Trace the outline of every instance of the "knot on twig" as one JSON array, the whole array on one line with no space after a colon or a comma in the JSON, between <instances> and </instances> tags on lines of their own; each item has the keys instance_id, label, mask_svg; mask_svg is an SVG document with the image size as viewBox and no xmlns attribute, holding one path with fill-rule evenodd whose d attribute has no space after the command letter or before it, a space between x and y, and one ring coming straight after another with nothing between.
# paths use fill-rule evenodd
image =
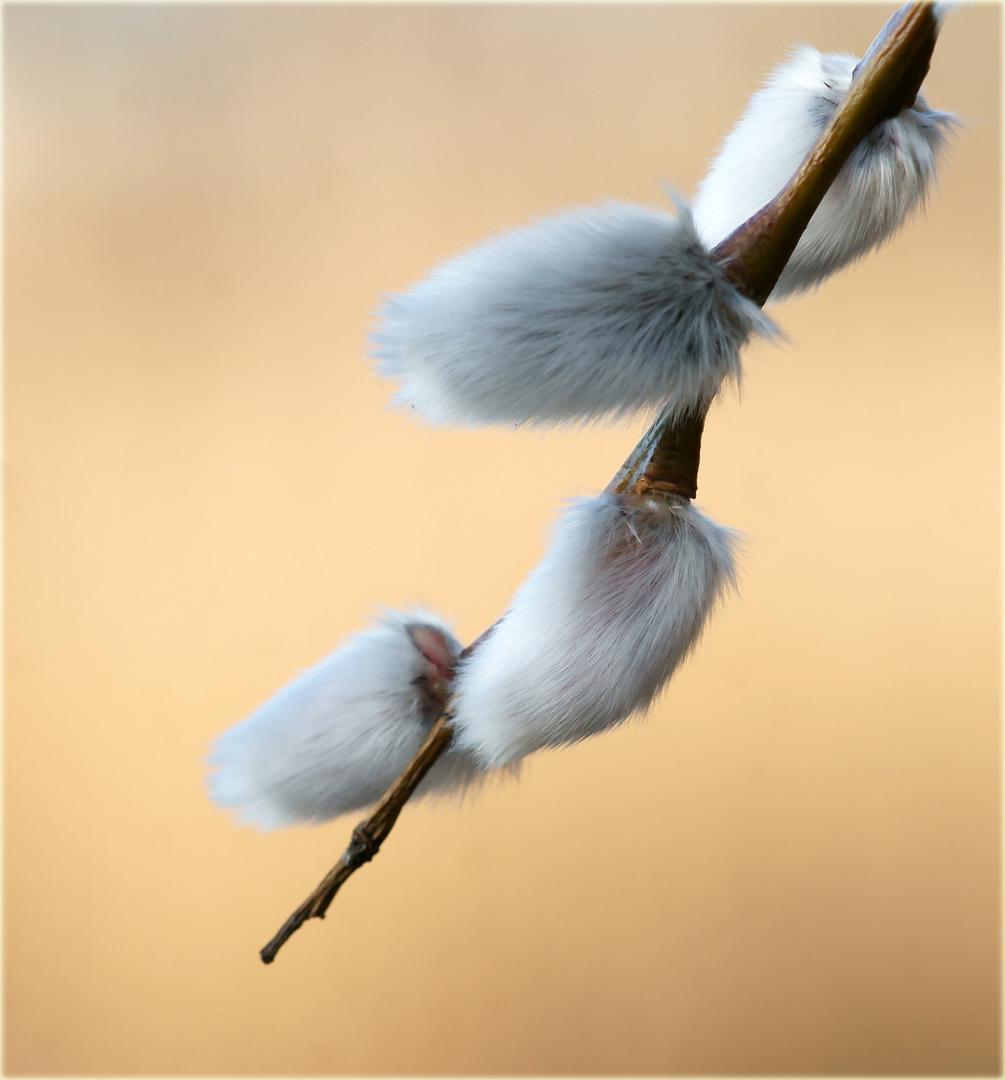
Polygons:
<instances>
[{"instance_id":1,"label":"knot on twig","mask_svg":"<svg viewBox=\"0 0 1005 1080\"><path fill-rule=\"evenodd\" d=\"M347 847L344 857L345 864L350 868L354 869L372 860L379 850L379 844L362 823L354 828L349 845Z\"/></svg>"}]
</instances>

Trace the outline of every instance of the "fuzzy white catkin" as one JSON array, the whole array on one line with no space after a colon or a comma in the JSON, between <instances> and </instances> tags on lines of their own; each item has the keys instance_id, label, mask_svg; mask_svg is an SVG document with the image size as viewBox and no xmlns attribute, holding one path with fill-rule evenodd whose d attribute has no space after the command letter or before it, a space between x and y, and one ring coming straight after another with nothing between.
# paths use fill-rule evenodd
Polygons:
<instances>
[{"instance_id":1,"label":"fuzzy white catkin","mask_svg":"<svg viewBox=\"0 0 1005 1080\"><path fill-rule=\"evenodd\" d=\"M412 289L386 299L371 339L371 352L379 362L379 373L401 383L394 400L432 423L478 426L496 423L560 424L629 414L669 403L681 410L709 404L725 379L740 380L740 349L752 332L770 336L776 331L769 319L731 284L696 235L689 210L681 205L678 215L633 204L610 202L598 206L575 208L489 240L439 266Z\"/></svg>"},{"instance_id":2,"label":"fuzzy white catkin","mask_svg":"<svg viewBox=\"0 0 1005 1080\"><path fill-rule=\"evenodd\" d=\"M455 685L455 741L485 766L498 767L539 749L571 743L603 731L648 708L698 638L711 609L726 586L735 584L732 533L708 520L684 498L607 494L575 501L559 523L545 557L525 582L503 619L459 667Z\"/></svg>"},{"instance_id":3,"label":"fuzzy white catkin","mask_svg":"<svg viewBox=\"0 0 1005 1080\"><path fill-rule=\"evenodd\" d=\"M777 299L812 287L888 239L924 201L935 175L938 158L956 121L950 114L931 110L920 93L912 106L878 125L853 151L811 219L771 295ZM857 58L843 54L822 54L810 47L802 47L770 76L764 87L753 96L743 116L723 144L695 198L693 213L700 238L713 248L781 191L818 139L850 87Z\"/></svg>"},{"instance_id":4,"label":"fuzzy white catkin","mask_svg":"<svg viewBox=\"0 0 1005 1080\"><path fill-rule=\"evenodd\" d=\"M385 612L370 629L360 632L218 738L209 762L217 770L209 776L210 795L220 805L237 812L240 822L267 830L301 822L319 822L378 802L419 749L436 714L434 700L445 696L444 674L460 655L461 647L442 620L427 611ZM451 749L441 756L421 783L415 795L459 792L483 780L486 774L467 752ZM426 651L416 646L417 630Z\"/></svg>"}]
</instances>

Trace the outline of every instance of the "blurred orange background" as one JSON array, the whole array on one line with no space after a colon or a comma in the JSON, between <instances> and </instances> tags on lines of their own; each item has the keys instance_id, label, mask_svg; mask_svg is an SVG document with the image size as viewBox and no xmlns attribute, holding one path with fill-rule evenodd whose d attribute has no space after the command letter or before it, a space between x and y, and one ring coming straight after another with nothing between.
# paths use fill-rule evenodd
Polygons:
<instances>
[{"instance_id":1,"label":"blurred orange background","mask_svg":"<svg viewBox=\"0 0 1005 1080\"><path fill-rule=\"evenodd\" d=\"M466 642L494 621L536 559L562 499L605 486L644 425L550 433L429 431L386 409L388 390L368 373L363 342L379 297L487 234L557 207L612 197L663 203L660 181L687 195L762 76L796 43L861 53L893 9L868 5L309 5L5 6L5 1069L8 1074L968 1074L1000 1071L1000 198L1001 8L977 4L953 12L937 46L926 94L965 119L929 208L887 247L809 296L774 308L789 343L748 349L744 390L716 405L706 429L698 504L748 536L742 583L651 717L582 746L532 759L520 784L497 785L463 807L409 806L380 856L266 968L257 952L339 856L354 821L266 835L238 829L205 796L203 762L211 740L386 605L423 601L450 615Z\"/></svg>"}]
</instances>

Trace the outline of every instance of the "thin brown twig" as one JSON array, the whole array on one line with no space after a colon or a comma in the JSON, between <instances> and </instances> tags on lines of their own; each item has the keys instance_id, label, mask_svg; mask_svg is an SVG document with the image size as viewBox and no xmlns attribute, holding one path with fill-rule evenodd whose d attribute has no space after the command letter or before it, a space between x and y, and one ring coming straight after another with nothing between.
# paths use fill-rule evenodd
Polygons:
<instances>
[{"instance_id":1,"label":"thin brown twig","mask_svg":"<svg viewBox=\"0 0 1005 1080\"><path fill-rule=\"evenodd\" d=\"M327 909L341 886L355 870L373 858L390 832L406 802L427 772L450 743L453 734L450 724L451 714L448 709L442 713L433 725L418 752L368 817L354 828L349 845L336 865L283 925L276 935L260 952L263 963L270 963L286 940L309 918L324 918Z\"/></svg>"},{"instance_id":2,"label":"thin brown twig","mask_svg":"<svg viewBox=\"0 0 1005 1080\"><path fill-rule=\"evenodd\" d=\"M813 213L855 146L882 120L896 114L912 103L928 70L938 30L931 3L923 2L904 6L887 22L856 71L852 86L816 144L783 191L714 249L713 254L740 292L763 307ZM357 825L341 859L260 953L264 963L271 963L286 940L309 918L323 918L339 887L361 866L375 857L404 806L424 776L453 740L449 704L433 725L420 750L369 816ZM695 497L705 410L683 415L665 408L642 437L606 489L613 492L660 490ZM491 627L461 654L468 656L491 631Z\"/></svg>"}]
</instances>

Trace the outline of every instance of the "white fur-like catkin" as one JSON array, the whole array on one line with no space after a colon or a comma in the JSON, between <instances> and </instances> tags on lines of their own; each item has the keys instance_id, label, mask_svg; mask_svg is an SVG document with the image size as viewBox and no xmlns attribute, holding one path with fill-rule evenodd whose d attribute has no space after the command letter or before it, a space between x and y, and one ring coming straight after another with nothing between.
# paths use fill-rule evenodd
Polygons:
<instances>
[{"instance_id":1,"label":"white fur-like catkin","mask_svg":"<svg viewBox=\"0 0 1005 1080\"><path fill-rule=\"evenodd\" d=\"M459 667L455 685L456 745L470 751L485 766L501 766L542 748L568 744L603 731L648 707L698 638L709 613L725 586L734 584L733 534L709 521L684 498L607 494L575 501L557 527L545 557L523 585L505 616Z\"/></svg>"},{"instance_id":2,"label":"white fur-like catkin","mask_svg":"<svg viewBox=\"0 0 1005 1080\"><path fill-rule=\"evenodd\" d=\"M628 414L670 403L681 410L709 404L725 379L740 380L740 348L752 333L774 334L773 323L731 284L696 235L689 209L680 206L678 216L633 204L610 202L598 206L575 208L489 240L439 266L412 289L386 299L370 344L381 374L401 383L394 400L432 423L478 426L499 423L559 424Z\"/></svg>"},{"instance_id":3,"label":"white fur-like catkin","mask_svg":"<svg viewBox=\"0 0 1005 1080\"><path fill-rule=\"evenodd\" d=\"M343 646L308 670L218 739L208 763L217 769L209 776L210 795L220 805L237 812L240 821L266 830L302 822L319 822L378 802L419 749L436 714L433 701L447 692L442 678L462 649L443 621L427 611L386 612L371 627L349 639ZM417 790L416 795L458 792L484 779L486 773L467 752L449 749L434 765ZM434 664L416 645L412 635L418 628L440 650Z\"/></svg>"},{"instance_id":4,"label":"white fur-like catkin","mask_svg":"<svg viewBox=\"0 0 1005 1080\"><path fill-rule=\"evenodd\" d=\"M936 173L938 158L956 121L950 114L931 110L920 93L912 107L881 123L855 148L817 209L773 291L774 299L809 289L890 237L924 201ZM843 54L822 54L809 46L797 49L752 98L742 118L724 142L696 196L693 211L698 232L704 243L713 248L779 193L818 140L833 113L848 92L857 58Z\"/></svg>"}]
</instances>

